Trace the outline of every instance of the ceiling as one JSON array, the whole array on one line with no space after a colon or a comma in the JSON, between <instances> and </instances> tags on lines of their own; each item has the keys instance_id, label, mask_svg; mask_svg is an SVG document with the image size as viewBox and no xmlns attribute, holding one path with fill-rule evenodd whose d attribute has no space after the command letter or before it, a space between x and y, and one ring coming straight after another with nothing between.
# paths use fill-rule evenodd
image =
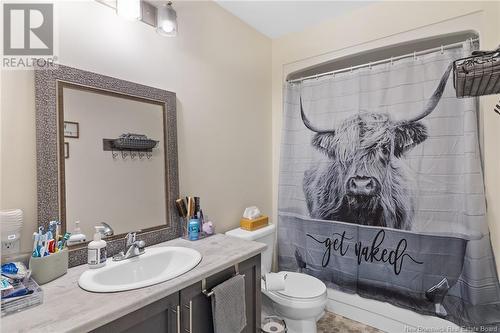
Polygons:
<instances>
[{"instance_id":1,"label":"ceiling","mask_svg":"<svg viewBox=\"0 0 500 333\"><path fill-rule=\"evenodd\" d=\"M318 24L322 22L345 14L357 8L371 4L372 1L277 1L236 1L214 0L221 6L260 32L271 38L277 38L289 33L301 31L308 27Z\"/></svg>"}]
</instances>

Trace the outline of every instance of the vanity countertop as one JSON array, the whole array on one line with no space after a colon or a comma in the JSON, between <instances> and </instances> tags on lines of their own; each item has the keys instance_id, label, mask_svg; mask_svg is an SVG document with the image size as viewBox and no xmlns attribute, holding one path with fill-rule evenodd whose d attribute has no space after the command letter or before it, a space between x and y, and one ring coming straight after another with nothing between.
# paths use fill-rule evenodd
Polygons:
<instances>
[{"instance_id":1,"label":"vanity countertop","mask_svg":"<svg viewBox=\"0 0 500 333\"><path fill-rule=\"evenodd\" d=\"M265 244L230 237L220 234L198 241L192 242L179 238L152 246L177 246L193 248L199 251L203 257L201 262L192 270L174 279L158 284L134 290L112 293L93 293L82 290L78 285L78 280L81 274L88 268L86 264L69 269L67 274L42 286L44 293L44 300L43 304L21 312L3 317L1 321L1 332L87 332L103 325L178 291L237 263L250 258L260 253L266 248Z\"/></svg>"}]
</instances>

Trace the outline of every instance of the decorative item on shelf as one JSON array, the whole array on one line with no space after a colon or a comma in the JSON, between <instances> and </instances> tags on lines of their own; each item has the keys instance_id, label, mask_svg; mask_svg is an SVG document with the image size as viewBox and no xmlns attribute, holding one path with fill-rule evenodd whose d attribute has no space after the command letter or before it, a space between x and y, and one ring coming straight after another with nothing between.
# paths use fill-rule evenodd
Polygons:
<instances>
[{"instance_id":1,"label":"decorative item on shelf","mask_svg":"<svg viewBox=\"0 0 500 333\"><path fill-rule=\"evenodd\" d=\"M453 64L454 74L454 85L457 97L473 97L500 93L500 45L495 51L473 51L470 57L455 60Z\"/></svg>"},{"instance_id":2,"label":"decorative item on shelf","mask_svg":"<svg viewBox=\"0 0 500 333\"><path fill-rule=\"evenodd\" d=\"M79 124L78 122L64 121L64 137L69 138L79 138Z\"/></svg>"},{"instance_id":3,"label":"decorative item on shelf","mask_svg":"<svg viewBox=\"0 0 500 333\"><path fill-rule=\"evenodd\" d=\"M115 139L103 139L103 151L111 151L113 159L116 159L120 154L123 159L129 156L132 160L139 156L139 159L143 159L146 156L148 160L152 158L152 152L159 142L155 140L149 138L145 135L141 134L126 133Z\"/></svg>"},{"instance_id":4,"label":"decorative item on shelf","mask_svg":"<svg viewBox=\"0 0 500 333\"><path fill-rule=\"evenodd\" d=\"M114 148L118 149L135 150L144 150L153 149L158 143L158 141L150 139L146 135L140 134L127 133L122 135L117 139L113 140L113 144Z\"/></svg>"}]
</instances>

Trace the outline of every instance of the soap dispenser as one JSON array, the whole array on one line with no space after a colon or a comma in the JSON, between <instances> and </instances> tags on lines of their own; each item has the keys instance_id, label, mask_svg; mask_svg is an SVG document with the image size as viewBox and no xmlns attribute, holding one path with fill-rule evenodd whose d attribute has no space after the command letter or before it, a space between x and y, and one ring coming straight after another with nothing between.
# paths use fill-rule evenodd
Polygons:
<instances>
[{"instance_id":1,"label":"soap dispenser","mask_svg":"<svg viewBox=\"0 0 500 333\"><path fill-rule=\"evenodd\" d=\"M76 244L84 243L86 240L86 236L81 231L81 229L79 225L80 223L80 221L76 221L75 223L75 227L73 232L70 236L67 241L67 244L68 246Z\"/></svg>"},{"instance_id":2,"label":"soap dispenser","mask_svg":"<svg viewBox=\"0 0 500 333\"><path fill-rule=\"evenodd\" d=\"M106 264L107 254L106 245L106 241L102 240L101 236L104 231L105 226L95 226L95 232L93 240L88 245L88 264L89 268L98 268L102 267Z\"/></svg>"}]
</instances>

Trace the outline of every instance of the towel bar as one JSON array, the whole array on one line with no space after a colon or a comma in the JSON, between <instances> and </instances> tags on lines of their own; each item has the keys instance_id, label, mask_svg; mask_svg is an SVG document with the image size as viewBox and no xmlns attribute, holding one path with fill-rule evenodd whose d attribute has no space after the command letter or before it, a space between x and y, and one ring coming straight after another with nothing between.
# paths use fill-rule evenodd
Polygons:
<instances>
[{"instance_id":1,"label":"towel bar","mask_svg":"<svg viewBox=\"0 0 500 333\"><path fill-rule=\"evenodd\" d=\"M202 282L202 293L206 295L207 297L211 297L214 293L214 291L212 290L208 291L205 287L203 283L204 282L206 283L204 279ZM245 277L244 273L243 275L242 273L241 276ZM239 274L235 274L233 277L237 275L241 275Z\"/></svg>"},{"instance_id":2,"label":"towel bar","mask_svg":"<svg viewBox=\"0 0 500 333\"><path fill-rule=\"evenodd\" d=\"M203 279L202 282L202 293L206 295L207 297L211 297L214 293L214 291L212 290L208 291L206 287L206 279ZM232 276L240 275L239 272L239 267L238 263L234 265L235 270L235 274ZM240 274L244 277L246 276L244 274Z\"/></svg>"}]
</instances>

